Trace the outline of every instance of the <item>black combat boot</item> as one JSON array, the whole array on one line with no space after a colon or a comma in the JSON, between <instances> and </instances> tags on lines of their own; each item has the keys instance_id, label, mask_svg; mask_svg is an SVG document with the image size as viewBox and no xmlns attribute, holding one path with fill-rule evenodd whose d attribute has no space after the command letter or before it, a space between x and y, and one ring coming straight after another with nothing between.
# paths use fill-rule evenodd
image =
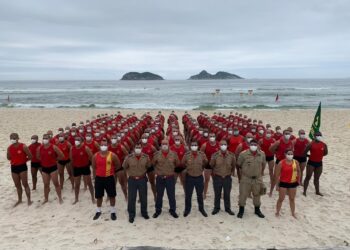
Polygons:
<instances>
[{"instance_id":1,"label":"black combat boot","mask_svg":"<svg viewBox=\"0 0 350 250\"><path fill-rule=\"evenodd\" d=\"M244 208L245 210L244 206L240 206L239 209L239 211L237 215L238 218L242 218L244 213Z\"/></svg>"},{"instance_id":2,"label":"black combat boot","mask_svg":"<svg viewBox=\"0 0 350 250\"><path fill-rule=\"evenodd\" d=\"M258 217L262 218L266 218L265 217L262 213L260 209L260 207L255 207L255 213Z\"/></svg>"}]
</instances>

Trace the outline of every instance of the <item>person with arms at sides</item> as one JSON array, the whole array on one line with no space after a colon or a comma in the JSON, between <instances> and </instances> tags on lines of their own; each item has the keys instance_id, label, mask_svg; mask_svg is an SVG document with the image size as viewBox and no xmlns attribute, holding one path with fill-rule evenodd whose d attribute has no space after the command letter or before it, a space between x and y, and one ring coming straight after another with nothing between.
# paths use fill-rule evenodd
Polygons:
<instances>
[{"instance_id":1,"label":"person with arms at sides","mask_svg":"<svg viewBox=\"0 0 350 250\"><path fill-rule=\"evenodd\" d=\"M299 137L295 139L294 150L294 159L298 161L299 162L300 170L300 180L301 180L300 184L303 185L302 183L303 177L303 172L306 166L307 157L306 157L304 153L306 148L309 143L309 141L306 137L305 131L302 129L300 130L299 131Z\"/></svg>"},{"instance_id":2,"label":"person with arms at sides","mask_svg":"<svg viewBox=\"0 0 350 250\"><path fill-rule=\"evenodd\" d=\"M40 162L37 158L36 152L37 152L38 147L42 146L40 145L42 144L38 142L38 137L37 135L33 135L31 138L31 143L28 147L32 155L31 164L31 172L32 178L33 190L36 190L37 182L37 174L39 170L41 173L41 167Z\"/></svg>"},{"instance_id":3,"label":"person with arms at sides","mask_svg":"<svg viewBox=\"0 0 350 250\"><path fill-rule=\"evenodd\" d=\"M16 133L10 133L10 139L11 145L7 149L7 158L10 162L11 166L11 173L13 181L17 190L18 200L15 204L14 207L22 203L22 195L23 191L22 186L24 187L27 198L27 202L28 206L32 204L30 188L28 184L28 174L27 161L32 160L32 155L30 151L27 146L19 141L19 135Z\"/></svg>"},{"instance_id":4,"label":"person with arms at sides","mask_svg":"<svg viewBox=\"0 0 350 250\"><path fill-rule=\"evenodd\" d=\"M61 189L63 190L64 182L64 171L66 167L68 172L70 181L71 181L72 189L74 189L74 180L72 172L70 163L69 154L72 144L67 140L66 141L65 136L63 133L59 135L57 144L56 146L60 149L64 156L64 158L58 161L58 164L59 181ZM74 139L73 142L74 144Z\"/></svg>"}]
</instances>

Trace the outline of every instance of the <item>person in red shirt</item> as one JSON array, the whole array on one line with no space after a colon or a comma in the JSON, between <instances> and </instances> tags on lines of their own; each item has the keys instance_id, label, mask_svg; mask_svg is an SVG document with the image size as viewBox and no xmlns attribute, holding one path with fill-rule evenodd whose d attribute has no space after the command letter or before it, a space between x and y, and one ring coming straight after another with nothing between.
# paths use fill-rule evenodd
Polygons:
<instances>
[{"instance_id":1,"label":"person in red shirt","mask_svg":"<svg viewBox=\"0 0 350 250\"><path fill-rule=\"evenodd\" d=\"M279 217L280 215L280 211L281 207L286 195L288 195L289 199L292 216L297 219L295 212L295 205L296 189L301 181L300 176L300 169L298 161L293 159L293 149L287 149L285 153L285 159L281 160L276 167L273 184L272 184L269 196L271 197L275 185L279 182L279 197L276 206L276 216Z\"/></svg>"},{"instance_id":2,"label":"person in red shirt","mask_svg":"<svg viewBox=\"0 0 350 250\"><path fill-rule=\"evenodd\" d=\"M175 169L175 181L177 181L177 178L180 177L181 185L185 188L184 184L185 182L185 174L183 170L185 169L185 166L182 164L181 163L184 156L187 150L187 149L184 144L183 138L179 135L175 135L177 136L174 136L174 143L171 147L170 145L170 150L175 152L177 155L179 159L180 163Z\"/></svg>"},{"instance_id":3,"label":"person in red shirt","mask_svg":"<svg viewBox=\"0 0 350 250\"><path fill-rule=\"evenodd\" d=\"M280 126L276 126L274 135L274 139L277 141L283 136L282 131Z\"/></svg>"},{"instance_id":4,"label":"person in red shirt","mask_svg":"<svg viewBox=\"0 0 350 250\"><path fill-rule=\"evenodd\" d=\"M95 217L94 215L93 220L97 220L101 216L102 212L101 209L104 193L106 190L110 203L110 211L112 221L117 219L115 206L116 188L115 173L117 169L121 168L121 164L119 160L117 155L109 151L108 150L108 143L107 139L102 139L100 145L100 151L95 154L91 160L92 164L93 173L95 178L95 197L97 200L97 207Z\"/></svg>"},{"instance_id":5,"label":"person in red shirt","mask_svg":"<svg viewBox=\"0 0 350 250\"><path fill-rule=\"evenodd\" d=\"M205 178L204 187L204 193L203 198L206 199L207 192L210 179L212 172L211 168L209 164L211 159L211 156L215 153L220 150L220 146L216 139L215 133L211 132L209 135L209 140L207 143L203 144L200 150L205 153L206 156L208 160L208 163L205 168L204 173Z\"/></svg>"},{"instance_id":6,"label":"person in red shirt","mask_svg":"<svg viewBox=\"0 0 350 250\"><path fill-rule=\"evenodd\" d=\"M244 141L244 137L241 135L239 133L238 127L234 127L233 132L233 136L231 136L229 141L228 144L228 151L229 151L235 154L237 148L239 144L243 142Z\"/></svg>"},{"instance_id":7,"label":"person in red shirt","mask_svg":"<svg viewBox=\"0 0 350 250\"><path fill-rule=\"evenodd\" d=\"M271 185L273 181L274 161L274 155L269 149L272 144L275 143L275 139L272 136L272 131L270 130L266 130L265 136L261 139L259 140L259 144L261 149L265 154L266 160L266 164L267 162L269 169L270 181ZM262 172L263 170L263 176L265 167L264 165Z\"/></svg>"},{"instance_id":8,"label":"person in red shirt","mask_svg":"<svg viewBox=\"0 0 350 250\"><path fill-rule=\"evenodd\" d=\"M323 142L322 133L320 132L315 132L314 135L314 140L308 144L305 150L305 156L310 150L310 155L307 163L307 167L306 176L304 182L304 190L303 195L306 196L306 193L310 179L311 179L312 175L314 175L314 183L316 194L316 195L323 196L323 195L324 194L320 193L319 181L323 169L323 165L322 161L324 156L328 155L328 149L327 144Z\"/></svg>"},{"instance_id":9,"label":"person in red shirt","mask_svg":"<svg viewBox=\"0 0 350 250\"><path fill-rule=\"evenodd\" d=\"M31 143L28 147L32 155L31 164L31 172L32 178L33 190L36 190L37 182L37 173L39 169L41 173L41 167L40 162L37 158L36 156L37 148L41 146L41 143L38 142L38 137L37 135L33 135L31 138Z\"/></svg>"},{"instance_id":10,"label":"person in red shirt","mask_svg":"<svg viewBox=\"0 0 350 250\"><path fill-rule=\"evenodd\" d=\"M84 144L80 136L75 136L75 144L70 148L69 157L71 161L74 178L75 200L73 205L79 201L79 194L80 188L81 178L82 174L84 179L88 187L91 195L92 203L95 203L93 187L91 177L90 162L93 155L89 147Z\"/></svg>"},{"instance_id":11,"label":"person in red shirt","mask_svg":"<svg viewBox=\"0 0 350 250\"><path fill-rule=\"evenodd\" d=\"M278 164L281 160L285 159L285 153L287 149L291 149L294 150L294 142L295 141L291 140L291 134L289 130L284 130L283 132L283 136L273 144L270 146L269 150L276 155L276 164Z\"/></svg>"},{"instance_id":12,"label":"person in red shirt","mask_svg":"<svg viewBox=\"0 0 350 250\"><path fill-rule=\"evenodd\" d=\"M21 203L22 203L22 184L24 188L27 198L27 204L30 205L32 204L31 197L30 189L28 183L28 173L27 175L28 169L26 163L29 160L31 160L32 156L31 152L25 144L19 142L19 137L17 133L12 133L10 136L11 145L7 149L7 158L10 162L11 166L11 173L16 189L17 189L18 199L14 206L15 207Z\"/></svg>"},{"instance_id":13,"label":"person in red shirt","mask_svg":"<svg viewBox=\"0 0 350 250\"><path fill-rule=\"evenodd\" d=\"M151 163L153 159L153 157L154 155L157 150L153 145L153 143L149 141L149 138L145 132L141 137L141 139L142 153L147 154L150 159ZM147 171L147 176L149 180L154 198L155 200L156 198L156 178L154 170L154 166L151 166Z\"/></svg>"},{"instance_id":14,"label":"person in red shirt","mask_svg":"<svg viewBox=\"0 0 350 250\"><path fill-rule=\"evenodd\" d=\"M117 135L112 135L111 139L111 143L107 149L117 155L120 162L122 165L122 163L127 155L128 155L128 152L124 146L120 143L118 143L117 136ZM118 180L121 187L126 201L128 200L127 197L128 197L127 190L127 177L126 173L123 168L119 168L115 174L116 179Z\"/></svg>"},{"instance_id":15,"label":"person in red shirt","mask_svg":"<svg viewBox=\"0 0 350 250\"><path fill-rule=\"evenodd\" d=\"M62 205L63 201L61 193L61 188L59 184L58 177L57 165L57 161L64 158L62 151L54 144L50 143L50 139L49 135L45 134L43 136L43 142L41 146L37 150L37 158L40 160L42 169L42 175L44 186L44 200L42 204L48 203L48 198L50 190L50 179L53 183L57 194L59 199L59 203Z\"/></svg>"},{"instance_id":16,"label":"person in red shirt","mask_svg":"<svg viewBox=\"0 0 350 250\"><path fill-rule=\"evenodd\" d=\"M67 139L66 141L64 134L60 134L58 138L58 141L57 146L63 154L64 155L63 159L59 160L57 165L58 167L59 181L61 189L63 189L64 183L64 171L66 167L69 177L72 187L73 190L74 188L74 180L72 170L70 163L69 155L70 149L72 145ZM74 144L74 139L73 142Z\"/></svg>"},{"instance_id":17,"label":"person in red shirt","mask_svg":"<svg viewBox=\"0 0 350 250\"><path fill-rule=\"evenodd\" d=\"M309 144L309 140L306 137L305 131L301 129L298 134L299 134L299 137L295 139L294 148L294 159L298 161L300 166L300 177L302 181L303 179L303 172L305 168L307 158L304 153L307 145Z\"/></svg>"}]
</instances>

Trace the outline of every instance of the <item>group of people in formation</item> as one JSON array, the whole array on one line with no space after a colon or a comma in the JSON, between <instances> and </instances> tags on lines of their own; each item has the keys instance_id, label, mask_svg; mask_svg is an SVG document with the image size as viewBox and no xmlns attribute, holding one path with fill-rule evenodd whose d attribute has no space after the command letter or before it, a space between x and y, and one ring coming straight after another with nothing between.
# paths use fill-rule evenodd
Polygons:
<instances>
[{"instance_id":1,"label":"group of people in formation","mask_svg":"<svg viewBox=\"0 0 350 250\"><path fill-rule=\"evenodd\" d=\"M65 170L68 174L71 186L75 193L74 204L79 202L79 193L82 181L85 189L90 191L92 203L97 204L94 220L100 218L103 198L105 193L110 204L110 218L116 221L116 186L118 181L126 201L130 224L134 222L136 213L137 192L142 217L149 220L147 200L148 182L155 202L154 219L162 214L164 192L166 191L169 203L169 212L172 217L178 218L175 194L176 182L180 182L184 192L185 203L183 217L189 216L192 206L192 196L195 188L199 211L204 217L208 216L204 204L208 191L210 179L212 179L214 195L212 215L219 213L222 199L224 204L224 211L229 215L235 215L231 207L232 178L237 176L239 183L239 209L236 217L243 218L247 198L252 198L256 216L264 218L261 208L261 196L268 192L271 197L276 186L279 195L276 206L276 216L280 216L281 205L288 194L292 217L296 217L295 210L296 189L298 185L303 185L303 193L306 197L310 179L313 175L316 194L321 196L319 182L323 166L322 161L328 150L320 132L316 132L312 141L307 140L305 130L299 129L297 137L293 133L293 129L289 127L283 130L278 126L273 130L271 125L249 118L245 115L231 112L227 115L215 112L212 116L201 112L197 118L185 111L181 122L173 110L166 120L160 111L154 118L147 112L139 118L132 114L124 116L119 112L113 115L103 114L86 121L59 129L56 135L49 131L43 135L40 143L37 135L33 135L29 147L19 141L19 136L16 132L10 135L11 144L6 153L11 165L12 177L17 190L18 200L15 206L22 202L22 191L24 187L29 206L32 202L27 173L27 161L31 162L32 189L36 190L38 170L41 174L44 187L44 203L49 202L50 182L54 185L59 203L63 203L62 194ZM267 164L270 181L270 190L264 185L263 176ZM183 131L180 130L180 121L183 125ZM303 181L303 174L306 166L306 174Z\"/></svg>"}]
</instances>

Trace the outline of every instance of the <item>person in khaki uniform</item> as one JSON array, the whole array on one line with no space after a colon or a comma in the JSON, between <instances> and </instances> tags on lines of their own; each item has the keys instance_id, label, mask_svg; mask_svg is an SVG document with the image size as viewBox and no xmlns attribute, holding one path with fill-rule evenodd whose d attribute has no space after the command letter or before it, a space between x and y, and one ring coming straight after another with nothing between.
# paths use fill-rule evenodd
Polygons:
<instances>
[{"instance_id":1,"label":"person in khaki uniform","mask_svg":"<svg viewBox=\"0 0 350 250\"><path fill-rule=\"evenodd\" d=\"M211 158L210 165L212 169L213 177L213 185L215 197L214 200L214 208L212 212L212 216L216 214L220 211L220 204L222 189L224 193L224 201L225 211L230 215L234 215L231 209L230 195L232 187L232 179L231 175L234 176L235 169L236 165L236 160L235 155L227 150L227 144L226 140L220 140L220 151L216 152Z\"/></svg>"},{"instance_id":2,"label":"person in khaki uniform","mask_svg":"<svg viewBox=\"0 0 350 250\"><path fill-rule=\"evenodd\" d=\"M136 213L136 203L137 191L139 192L139 196L141 205L141 213L143 218L147 220L149 218L147 210L147 182L148 180L146 174L151 168L151 162L147 154L142 153L142 148L141 144L136 144L133 154L128 155L124 161L123 166L124 170L126 170L128 177L128 204L129 222L133 224Z\"/></svg>"},{"instance_id":3,"label":"person in khaki uniform","mask_svg":"<svg viewBox=\"0 0 350 250\"><path fill-rule=\"evenodd\" d=\"M192 196L194 188L196 189L198 205L199 210L204 217L209 217L204 209L203 194L204 186L204 182L203 173L205 166L207 166L208 161L204 152L198 151L198 144L196 140L191 143L191 151L186 153L182 159L182 163L185 167L186 171L185 186L185 206L184 217L188 216L191 210Z\"/></svg>"},{"instance_id":4,"label":"person in khaki uniform","mask_svg":"<svg viewBox=\"0 0 350 250\"><path fill-rule=\"evenodd\" d=\"M262 173L262 167L266 165L266 160L264 152L258 149L258 142L254 139L249 142L250 148L240 153L237 162L237 164L240 170L241 178L239 186L239 212L237 216L238 218L242 218L244 213L244 209L246 204L246 200L252 192L253 198L253 203L255 207L255 213L258 217L262 218L266 217L262 213L260 209L261 202L260 198L263 186Z\"/></svg>"},{"instance_id":5,"label":"person in khaki uniform","mask_svg":"<svg viewBox=\"0 0 350 250\"><path fill-rule=\"evenodd\" d=\"M169 144L168 140L163 140L161 143L161 150L157 151L154 156L152 162L157 176L156 179L156 191L157 193L156 198L156 202L155 206L156 210L152 218L157 218L161 214L162 210L164 192L166 188L170 208L169 212L174 218L178 218L176 211L175 188L175 169L180 163L177 154L169 149Z\"/></svg>"}]
</instances>

